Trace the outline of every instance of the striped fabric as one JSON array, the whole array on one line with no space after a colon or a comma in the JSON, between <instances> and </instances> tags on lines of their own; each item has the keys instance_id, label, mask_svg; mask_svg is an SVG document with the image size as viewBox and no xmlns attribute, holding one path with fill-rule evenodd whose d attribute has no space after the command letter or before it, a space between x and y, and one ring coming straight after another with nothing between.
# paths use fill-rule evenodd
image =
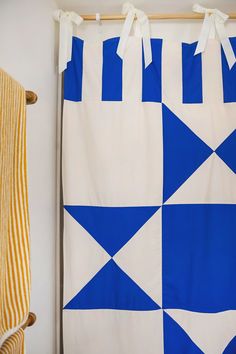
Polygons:
<instances>
[{"instance_id":1,"label":"striped fabric","mask_svg":"<svg viewBox=\"0 0 236 354\"><path fill-rule=\"evenodd\" d=\"M20 329L8 338L4 343L0 349L0 354L20 354L24 353L24 330L20 328Z\"/></svg>"},{"instance_id":2,"label":"striped fabric","mask_svg":"<svg viewBox=\"0 0 236 354\"><path fill-rule=\"evenodd\" d=\"M4 341L11 335L16 332L28 316L29 308L30 286L29 249L29 226L28 203L27 186L26 153L26 126L25 91L23 87L2 70L0 70L0 214L0 311L0 348ZM16 336L14 341L20 337ZM3 353L10 353L8 350Z\"/></svg>"}]
</instances>

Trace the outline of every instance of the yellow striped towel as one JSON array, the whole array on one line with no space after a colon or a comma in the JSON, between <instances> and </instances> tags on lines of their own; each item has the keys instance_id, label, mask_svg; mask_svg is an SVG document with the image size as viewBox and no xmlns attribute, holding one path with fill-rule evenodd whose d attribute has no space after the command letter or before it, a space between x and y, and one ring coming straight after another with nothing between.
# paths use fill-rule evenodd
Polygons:
<instances>
[{"instance_id":1,"label":"yellow striped towel","mask_svg":"<svg viewBox=\"0 0 236 354\"><path fill-rule=\"evenodd\" d=\"M0 349L0 354L20 354L24 353L24 330L20 328L19 330L9 337L7 338L3 344Z\"/></svg>"},{"instance_id":2,"label":"yellow striped towel","mask_svg":"<svg viewBox=\"0 0 236 354\"><path fill-rule=\"evenodd\" d=\"M27 185L26 144L26 106L25 91L23 87L2 70L0 68L0 347L7 338L18 330L24 321L27 319L29 311L30 289L30 275L29 232L28 196Z\"/></svg>"}]
</instances>

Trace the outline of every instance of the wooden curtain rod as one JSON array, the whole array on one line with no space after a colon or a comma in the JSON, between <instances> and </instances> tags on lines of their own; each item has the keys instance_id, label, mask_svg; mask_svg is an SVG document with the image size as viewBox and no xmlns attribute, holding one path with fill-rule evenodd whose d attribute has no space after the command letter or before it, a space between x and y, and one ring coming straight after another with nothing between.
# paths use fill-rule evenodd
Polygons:
<instances>
[{"instance_id":1,"label":"wooden curtain rod","mask_svg":"<svg viewBox=\"0 0 236 354\"><path fill-rule=\"evenodd\" d=\"M169 19L174 19L195 20L202 19L204 18L204 14L192 13L166 13L160 14L162 13L159 13L155 14L149 14L148 17L150 20ZM102 15L101 13L100 18L102 20L124 20L126 16L119 14ZM96 15L90 14L86 14L84 15L79 15L86 21L92 21L96 20ZM228 14L230 19L236 19L236 12L234 13L230 13Z\"/></svg>"},{"instance_id":2,"label":"wooden curtain rod","mask_svg":"<svg viewBox=\"0 0 236 354\"><path fill-rule=\"evenodd\" d=\"M38 96L32 91L26 91L26 104L28 105L33 104L37 102Z\"/></svg>"}]
</instances>

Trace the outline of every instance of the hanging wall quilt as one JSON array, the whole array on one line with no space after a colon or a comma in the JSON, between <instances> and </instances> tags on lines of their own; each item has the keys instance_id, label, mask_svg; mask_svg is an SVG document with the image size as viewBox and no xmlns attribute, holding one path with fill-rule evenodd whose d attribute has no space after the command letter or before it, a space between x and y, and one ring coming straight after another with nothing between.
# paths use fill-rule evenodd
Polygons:
<instances>
[{"instance_id":1,"label":"hanging wall quilt","mask_svg":"<svg viewBox=\"0 0 236 354\"><path fill-rule=\"evenodd\" d=\"M184 43L167 41L155 38L151 39L152 61L145 69L142 39L129 36L123 60L117 55L118 37L102 41L85 41L73 36L72 58L64 74L63 153L64 241L64 266L63 337L65 354L217 354L236 353L236 130L236 64L230 69L218 40L210 40L205 53L194 55L197 43ZM236 38L230 38L232 47L236 53Z\"/></svg>"}]
</instances>

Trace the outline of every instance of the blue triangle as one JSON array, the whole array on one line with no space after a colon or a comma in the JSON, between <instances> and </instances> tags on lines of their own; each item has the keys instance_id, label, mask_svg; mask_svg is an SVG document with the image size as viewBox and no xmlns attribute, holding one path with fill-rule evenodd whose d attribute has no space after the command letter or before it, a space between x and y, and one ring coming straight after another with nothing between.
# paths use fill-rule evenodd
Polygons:
<instances>
[{"instance_id":1,"label":"blue triangle","mask_svg":"<svg viewBox=\"0 0 236 354\"><path fill-rule=\"evenodd\" d=\"M120 268L118 266L115 262L111 259L85 286L64 308L73 310L82 309L106 309L129 310L136 310L143 311L160 309L160 307Z\"/></svg>"},{"instance_id":2,"label":"blue triangle","mask_svg":"<svg viewBox=\"0 0 236 354\"><path fill-rule=\"evenodd\" d=\"M163 312L164 319L164 354L184 354L182 353L191 354L204 354L199 348L191 339L187 334L167 313Z\"/></svg>"},{"instance_id":3,"label":"blue triangle","mask_svg":"<svg viewBox=\"0 0 236 354\"><path fill-rule=\"evenodd\" d=\"M234 130L225 140L216 150L217 155L228 165L228 167L232 169L235 174L236 172L236 130Z\"/></svg>"},{"instance_id":4,"label":"blue triangle","mask_svg":"<svg viewBox=\"0 0 236 354\"><path fill-rule=\"evenodd\" d=\"M211 148L209 147L194 133L171 111L162 103L163 125L164 163L164 178L163 203L172 195L213 152Z\"/></svg>"},{"instance_id":5,"label":"blue triangle","mask_svg":"<svg viewBox=\"0 0 236 354\"><path fill-rule=\"evenodd\" d=\"M88 206L65 206L65 208L70 214L111 256L114 256L137 232L159 208L158 206L152 207L110 207Z\"/></svg>"},{"instance_id":6,"label":"blue triangle","mask_svg":"<svg viewBox=\"0 0 236 354\"><path fill-rule=\"evenodd\" d=\"M236 352L236 335L228 344L223 352L223 354L235 354Z\"/></svg>"}]
</instances>

